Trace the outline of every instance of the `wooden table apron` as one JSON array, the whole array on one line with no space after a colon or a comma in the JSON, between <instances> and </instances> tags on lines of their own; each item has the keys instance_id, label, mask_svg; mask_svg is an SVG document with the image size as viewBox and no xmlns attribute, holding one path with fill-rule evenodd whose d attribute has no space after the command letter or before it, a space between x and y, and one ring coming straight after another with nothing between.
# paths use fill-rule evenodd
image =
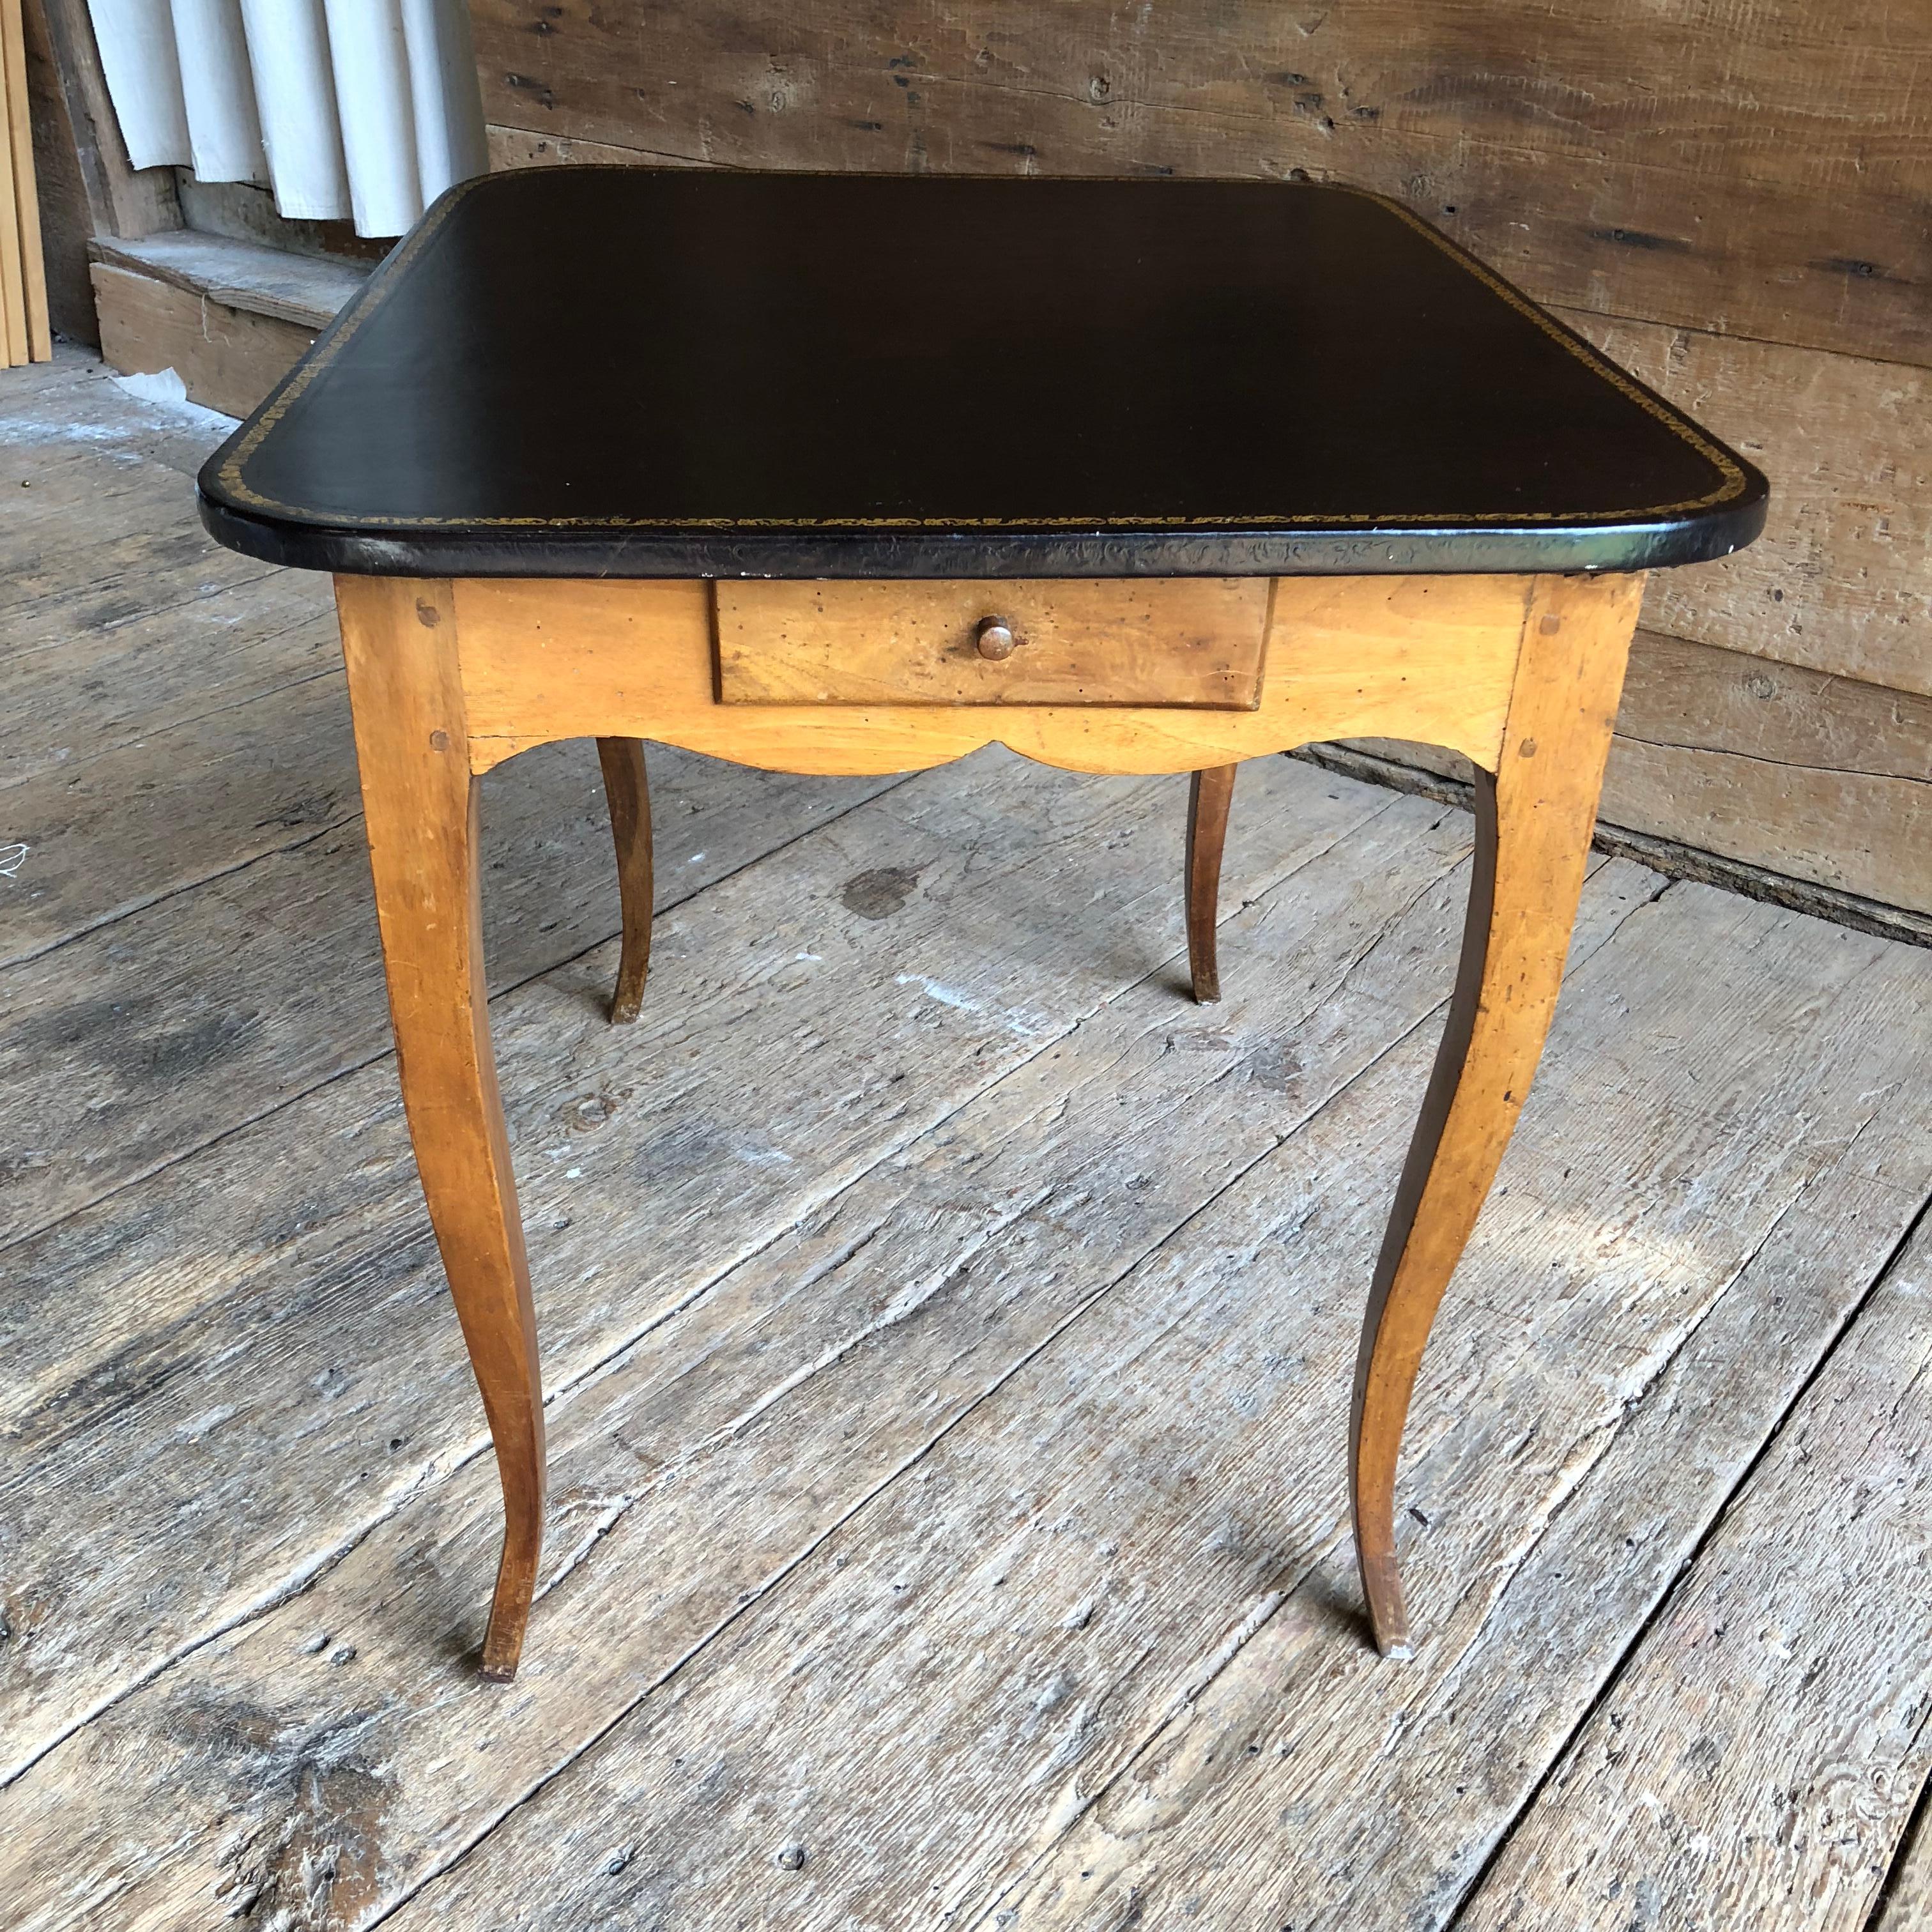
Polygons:
<instances>
[{"instance_id":1,"label":"wooden table apron","mask_svg":"<svg viewBox=\"0 0 1932 1932\"><path fill-rule=\"evenodd\" d=\"M488 1024L479 916L478 778L515 752L566 736L597 737L610 788L628 927L649 917L648 822L634 741L650 739L761 768L832 776L924 770L997 741L1042 763L1092 772L1203 772L1328 738L1372 736L1431 742L1464 753L1476 766L1477 847L1465 939L1444 1032L1371 1285L1357 1368L1348 1454L1358 1556L1375 1639L1385 1653L1406 1654L1408 1624L1394 1552L1393 1489L1412 1388L1437 1306L1473 1227L1534 1075L1562 981L1642 577L1630 575L1282 578L1271 586L1258 705L1244 710L1110 705L1102 689L1079 704L725 703L718 698L713 586L706 581L338 577L337 592L402 1088L424 1190L494 1440L506 1504L506 1535L482 1663L488 1676L514 1675L538 1571L544 1502L544 1431L535 1312ZM626 958L616 1006L635 1010L642 965Z\"/></svg>"}]
</instances>

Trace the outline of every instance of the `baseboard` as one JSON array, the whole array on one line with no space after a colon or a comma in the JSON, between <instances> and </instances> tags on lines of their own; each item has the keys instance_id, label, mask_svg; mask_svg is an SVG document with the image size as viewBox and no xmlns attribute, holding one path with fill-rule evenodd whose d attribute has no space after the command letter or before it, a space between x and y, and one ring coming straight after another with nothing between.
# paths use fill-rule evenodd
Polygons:
<instances>
[{"instance_id":1,"label":"baseboard","mask_svg":"<svg viewBox=\"0 0 1932 1932\"><path fill-rule=\"evenodd\" d=\"M1599 822L1593 843L1601 851L1634 860L1668 877L1711 884L1876 936L1932 946L1932 916L1903 909L1696 849L1672 840ZM1306 746L1290 755L1345 776L1468 808L1472 789L1468 781L1333 743Z\"/></svg>"}]
</instances>

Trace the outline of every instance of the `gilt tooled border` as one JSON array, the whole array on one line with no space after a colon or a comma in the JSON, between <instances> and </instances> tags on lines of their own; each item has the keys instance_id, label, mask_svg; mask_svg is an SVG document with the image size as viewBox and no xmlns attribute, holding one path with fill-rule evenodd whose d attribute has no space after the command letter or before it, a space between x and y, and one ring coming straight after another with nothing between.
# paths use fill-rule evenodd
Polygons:
<instances>
[{"instance_id":1,"label":"gilt tooled border","mask_svg":"<svg viewBox=\"0 0 1932 1932\"><path fill-rule=\"evenodd\" d=\"M1700 496L1629 510L1583 512L1438 512L1422 516L1336 514L987 517L698 518L404 516L326 512L284 503L256 491L246 482L245 464L304 391L334 360L468 194L502 176L483 176L460 184L444 195L378 270L369 285L250 421L216 473L220 485L238 505L325 526L391 530L506 528L677 530L1118 529L1151 531L1296 527L1430 528L1444 525L1564 525L1630 522L1709 508L1742 496L1748 484L1746 472L1728 452L1537 306L1490 268L1391 197L1344 184L1322 184L1377 203L1436 247L1597 375L1676 434L1719 472L1720 487ZM599 171L631 172L622 166Z\"/></svg>"}]
</instances>

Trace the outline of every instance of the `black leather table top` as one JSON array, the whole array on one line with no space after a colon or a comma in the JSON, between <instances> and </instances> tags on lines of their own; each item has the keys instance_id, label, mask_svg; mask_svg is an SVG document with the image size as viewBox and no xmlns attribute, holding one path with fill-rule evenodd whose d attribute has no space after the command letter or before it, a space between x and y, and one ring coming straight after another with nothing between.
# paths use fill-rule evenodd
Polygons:
<instances>
[{"instance_id":1,"label":"black leather table top","mask_svg":"<svg viewBox=\"0 0 1932 1932\"><path fill-rule=\"evenodd\" d=\"M1755 470L1394 202L1344 188L1259 182L824 176L560 167L486 178L445 196L200 478L203 520L222 542L276 562L352 572L440 575L944 577L1636 569L1722 556L1761 529L1767 486Z\"/></svg>"}]
</instances>

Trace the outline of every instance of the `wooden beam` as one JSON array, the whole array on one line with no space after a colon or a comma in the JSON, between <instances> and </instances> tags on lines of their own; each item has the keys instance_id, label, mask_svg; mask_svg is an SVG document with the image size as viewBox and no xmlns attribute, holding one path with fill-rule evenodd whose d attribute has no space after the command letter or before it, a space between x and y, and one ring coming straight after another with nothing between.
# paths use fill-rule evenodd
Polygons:
<instances>
[{"instance_id":1,"label":"wooden beam","mask_svg":"<svg viewBox=\"0 0 1932 1932\"><path fill-rule=\"evenodd\" d=\"M274 316L244 311L146 274L97 262L91 270L100 318L104 356L114 368L127 374L172 369L182 378L190 400L234 416L247 416L314 340L316 330Z\"/></svg>"},{"instance_id":2,"label":"wooden beam","mask_svg":"<svg viewBox=\"0 0 1932 1932\"><path fill-rule=\"evenodd\" d=\"M22 14L31 128L50 327L71 340L98 346L98 332L87 263L87 246L94 230L64 92L50 41L41 0L25 0Z\"/></svg>"},{"instance_id":3,"label":"wooden beam","mask_svg":"<svg viewBox=\"0 0 1932 1932\"><path fill-rule=\"evenodd\" d=\"M64 94L80 172L97 235L140 236L182 226L172 170L164 167L136 170L130 164L109 94L86 0L39 0Z\"/></svg>"}]
</instances>

